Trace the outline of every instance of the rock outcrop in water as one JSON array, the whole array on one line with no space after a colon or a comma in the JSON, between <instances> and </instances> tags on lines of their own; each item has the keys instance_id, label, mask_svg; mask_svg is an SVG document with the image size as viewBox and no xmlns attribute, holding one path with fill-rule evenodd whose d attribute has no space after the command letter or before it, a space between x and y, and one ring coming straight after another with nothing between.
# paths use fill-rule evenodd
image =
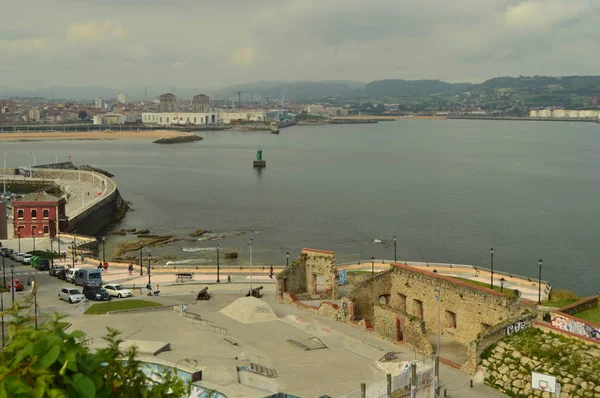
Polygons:
<instances>
[{"instance_id":1,"label":"rock outcrop in water","mask_svg":"<svg viewBox=\"0 0 600 398\"><path fill-rule=\"evenodd\" d=\"M202 140L203 140L203 138L195 134L191 133L189 134L184 135L169 137L161 138L153 142L153 143L162 144L171 144L191 142Z\"/></svg>"}]
</instances>

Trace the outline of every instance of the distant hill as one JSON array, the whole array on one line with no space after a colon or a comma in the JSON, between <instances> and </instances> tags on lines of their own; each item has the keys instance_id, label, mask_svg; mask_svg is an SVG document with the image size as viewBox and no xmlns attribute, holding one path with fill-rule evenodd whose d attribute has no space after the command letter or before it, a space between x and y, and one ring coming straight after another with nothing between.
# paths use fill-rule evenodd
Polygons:
<instances>
[{"instance_id":1,"label":"distant hill","mask_svg":"<svg viewBox=\"0 0 600 398\"><path fill-rule=\"evenodd\" d=\"M490 79L478 85L481 88L488 88L499 89L503 88L518 89L537 89L549 86L559 86L565 89L576 89L582 87L593 88L600 87L600 76L565 76L561 77L539 76L520 76L518 77L498 77Z\"/></svg>"},{"instance_id":2,"label":"distant hill","mask_svg":"<svg viewBox=\"0 0 600 398\"><path fill-rule=\"evenodd\" d=\"M424 96L434 94L449 92L461 92L473 85L469 83L449 83L438 80L414 80L392 79L373 81L367 84L364 90L369 97L389 97L412 96Z\"/></svg>"},{"instance_id":3,"label":"distant hill","mask_svg":"<svg viewBox=\"0 0 600 398\"><path fill-rule=\"evenodd\" d=\"M252 99L255 101L267 98L272 99L280 98L286 89L286 99L294 101L304 101L335 97L354 97L363 95L362 89L366 83L350 81L328 81L316 82L306 81L296 82L274 81L272 82L261 82L237 85L225 88L217 92L218 99L226 99L237 100L237 91L242 92L242 102L248 102Z\"/></svg>"}]
</instances>

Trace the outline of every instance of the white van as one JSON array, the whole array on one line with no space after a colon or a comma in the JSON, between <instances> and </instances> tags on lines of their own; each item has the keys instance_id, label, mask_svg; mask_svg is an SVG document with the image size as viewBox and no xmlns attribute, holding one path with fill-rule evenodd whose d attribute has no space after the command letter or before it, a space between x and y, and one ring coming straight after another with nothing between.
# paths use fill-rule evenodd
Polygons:
<instances>
[{"instance_id":1,"label":"white van","mask_svg":"<svg viewBox=\"0 0 600 398\"><path fill-rule=\"evenodd\" d=\"M75 274L74 280L74 284L84 286L84 285L101 286L102 284L102 278L101 271L97 269L78 269Z\"/></svg>"},{"instance_id":2,"label":"white van","mask_svg":"<svg viewBox=\"0 0 600 398\"><path fill-rule=\"evenodd\" d=\"M81 270L78 268L72 268L67 270L65 276L65 280L68 282L75 283L75 278L77 271Z\"/></svg>"}]
</instances>

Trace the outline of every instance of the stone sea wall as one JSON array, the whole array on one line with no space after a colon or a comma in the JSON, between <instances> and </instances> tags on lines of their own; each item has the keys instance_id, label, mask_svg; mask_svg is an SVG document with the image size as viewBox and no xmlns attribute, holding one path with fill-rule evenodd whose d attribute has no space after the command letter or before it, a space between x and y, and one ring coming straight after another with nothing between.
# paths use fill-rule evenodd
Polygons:
<instances>
[{"instance_id":1,"label":"stone sea wall","mask_svg":"<svg viewBox=\"0 0 600 398\"><path fill-rule=\"evenodd\" d=\"M486 383L504 392L511 397L518 398L531 398L536 397L549 398L558 396L547 391L532 389L532 372L555 376L562 389L560 398L593 397L600 397L600 348L580 341L549 332L545 332L537 328L528 328L515 335L508 337L484 350L481 363L485 376Z\"/></svg>"}]
</instances>

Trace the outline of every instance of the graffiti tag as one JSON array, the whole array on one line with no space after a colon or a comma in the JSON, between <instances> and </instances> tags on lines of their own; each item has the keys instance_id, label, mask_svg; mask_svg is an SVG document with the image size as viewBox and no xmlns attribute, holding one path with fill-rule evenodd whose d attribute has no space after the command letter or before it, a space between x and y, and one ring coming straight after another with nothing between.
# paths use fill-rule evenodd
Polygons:
<instances>
[{"instance_id":1,"label":"graffiti tag","mask_svg":"<svg viewBox=\"0 0 600 398\"><path fill-rule=\"evenodd\" d=\"M597 328L583 322L579 321L559 315L554 314L552 320L551 325L559 329L573 333L590 339L600 341L600 328Z\"/></svg>"},{"instance_id":2,"label":"graffiti tag","mask_svg":"<svg viewBox=\"0 0 600 398\"><path fill-rule=\"evenodd\" d=\"M529 327L529 323L526 322L522 320L520 320L506 327L506 336L510 336L519 332Z\"/></svg>"}]
</instances>

